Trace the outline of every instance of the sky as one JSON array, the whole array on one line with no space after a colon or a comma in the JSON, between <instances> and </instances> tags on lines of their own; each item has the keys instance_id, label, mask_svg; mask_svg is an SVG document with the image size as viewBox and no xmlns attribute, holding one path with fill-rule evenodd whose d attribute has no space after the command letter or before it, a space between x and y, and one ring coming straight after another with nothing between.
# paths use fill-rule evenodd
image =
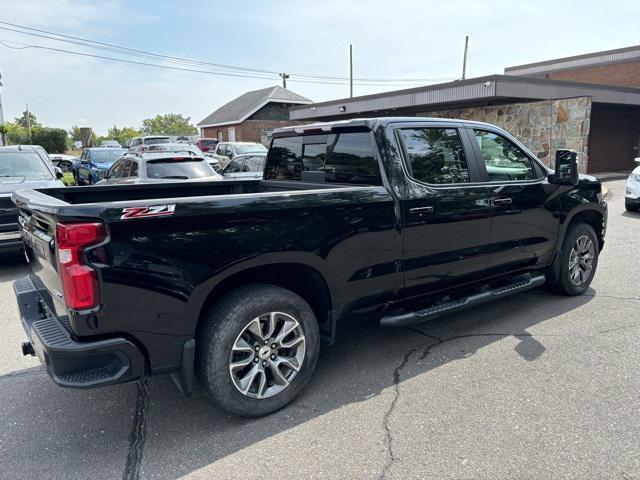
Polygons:
<instances>
[{"instance_id":1,"label":"sky","mask_svg":"<svg viewBox=\"0 0 640 480\"><path fill-rule=\"evenodd\" d=\"M353 44L354 78L394 79L394 85L354 85L354 95L362 95L461 78L464 36L470 36L467 78L503 72L503 67L640 44L640 2L621 0L615 2L569 1L465 0L431 1L398 0L338 1L334 0L222 1L168 1L0 0L0 21L164 55L266 71L291 73L287 88L316 102L349 97L349 84L306 83L300 74L348 77L348 45ZM172 66L181 66L164 60L142 58L27 35L0 29L0 40L15 48L0 45L0 71L4 86L1 91L5 120L11 120L24 110L26 103L44 125L68 129L74 125L89 126L102 136L112 125L140 127L143 119L166 113L181 113L196 123L220 106L247 91L282 84L278 76L270 73L267 78L245 78L171 70L75 55L21 46L35 45ZM428 79L408 84L397 79Z\"/></svg>"}]
</instances>

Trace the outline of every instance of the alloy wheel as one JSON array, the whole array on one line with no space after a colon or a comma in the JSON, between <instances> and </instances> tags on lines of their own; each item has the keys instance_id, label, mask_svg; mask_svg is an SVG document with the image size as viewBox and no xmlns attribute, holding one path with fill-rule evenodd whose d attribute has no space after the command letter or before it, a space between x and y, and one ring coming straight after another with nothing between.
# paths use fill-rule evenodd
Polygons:
<instances>
[{"instance_id":1,"label":"alloy wheel","mask_svg":"<svg viewBox=\"0 0 640 480\"><path fill-rule=\"evenodd\" d=\"M295 318L288 314L281 312L271 312L255 318L248 323L236 339L232 347L229 364L229 370L233 384L243 395L251 398L262 399L271 397L281 392L288 387L302 367L305 356L306 339L300 324Z\"/></svg>"},{"instance_id":2,"label":"alloy wheel","mask_svg":"<svg viewBox=\"0 0 640 480\"><path fill-rule=\"evenodd\" d=\"M569 262L569 275L572 283L577 286L584 284L590 277L592 272L594 259L595 259L595 247L593 242L590 237L586 235L578 237L570 253Z\"/></svg>"}]
</instances>

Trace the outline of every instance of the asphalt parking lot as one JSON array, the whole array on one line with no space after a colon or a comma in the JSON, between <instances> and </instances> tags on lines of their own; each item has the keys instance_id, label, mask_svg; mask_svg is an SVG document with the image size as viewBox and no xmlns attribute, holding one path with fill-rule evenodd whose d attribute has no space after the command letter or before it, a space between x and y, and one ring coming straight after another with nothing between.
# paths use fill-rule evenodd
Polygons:
<instances>
[{"instance_id":1,"label":"asphalt parking lot","mask_svg":"<svg viewBox=\"0 0 640 480\"><path fill-rule=\"evenodd\" d=\"M24 339L10 282L27 272L22 260L2 261L0 273L0 478L217 478L221 479L278 478L361 478L508 479L575 478L640 479L640 288L638 284L640 215L624 212L624 180L609 181L609 231L595 280L585 296L571 298L549 295L540 289L411 329L382 329L363 318L344 327L335 346L322 349L317 373L305 392L290 407L265 418L250 420L235 418L213 408L199 391L191 399L183 398L167 377L150 378L146 382L85 391L61 389L53 384L34 357L22 357L19 343Z\"/></svg>"}]
</instances>

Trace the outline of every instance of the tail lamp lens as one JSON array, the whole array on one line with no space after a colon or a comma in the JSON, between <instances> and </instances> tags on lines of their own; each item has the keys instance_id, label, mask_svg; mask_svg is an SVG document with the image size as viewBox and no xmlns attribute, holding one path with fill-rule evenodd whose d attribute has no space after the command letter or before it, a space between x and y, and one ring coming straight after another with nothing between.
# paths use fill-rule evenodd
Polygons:
<instances>
[{"instance_id":1,"label":"tail lamp lens","mask_svg":"<svg viewBox=\"0 0 640 480\"><path fill-rule=\"evenodd\" d=\"M70 308L77 310L92 308L98 305L100 301L99 287L97 273L93 268L83 264L82 252L84 248L101 242L105 237L104 225L100 223L75 223L73 224L56 224L56 242L58 255L59 271L66 305Z\"/></svg>"}]
</instances>

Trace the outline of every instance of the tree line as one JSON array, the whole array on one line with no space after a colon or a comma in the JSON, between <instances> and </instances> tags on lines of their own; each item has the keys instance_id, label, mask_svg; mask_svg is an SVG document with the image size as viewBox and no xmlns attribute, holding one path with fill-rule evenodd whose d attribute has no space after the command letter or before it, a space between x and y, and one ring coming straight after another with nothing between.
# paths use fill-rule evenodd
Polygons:
<instances>
[{"instance_id":1,"label":"tree line","mask_svg":"<svg viewBox=\"0 0 640 480\"><path fill-rule=\"evenodd\" d=\"M50 153L63 153L67 150L72 148L73 142L82 141L81 128L75 125L67 131L63 129L46 127L41 124L34 113L25 111L20 117L16 117L13 121L0 125L0 135L4 136L4 144L36 144L41 145ZM106 136L99 136L92 129L91 134L91 145L98 146L105 140L114 140L126 147L133 138L142 135L166 135L177 136L182 135L189 136L198 134L198 128L191 123L191 118L178 114L165 114L142 120L142 127L119 127L115 125L109 129Z\"/></svg>"}]
</instances>

